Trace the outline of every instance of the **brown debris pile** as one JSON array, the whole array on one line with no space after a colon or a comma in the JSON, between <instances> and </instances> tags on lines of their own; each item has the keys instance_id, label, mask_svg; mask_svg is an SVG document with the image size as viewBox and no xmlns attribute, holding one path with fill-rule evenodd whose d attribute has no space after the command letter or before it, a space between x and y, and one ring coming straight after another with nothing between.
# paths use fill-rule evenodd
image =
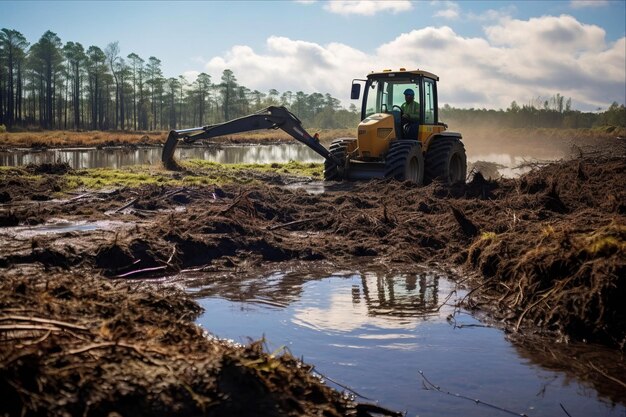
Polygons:
<instances>
[{"instance_id":1,"label":"brown debris pile","mask_svg":"<svg viewBox=\"0 0 626 417\"><path fill-rule=\"evenodd\" d=\"M263 185L188 187L145 186L140 189L120 189L104 198L97 196L60 204L49 204L39 208L15 206L6 222L27 222L29 218L61 217L78 213L90 219L120 219L136 226L123 231L100 231L96 240L68 234L63 245L56 237L39 236L32 242L7 240L0 258L0 265L29 264L36 260L48 267L95 267L107 276L133 278L191 268L210 270L255 268L267 262L324 260L339 266L380 262L400 267L422 262L462 266L477 273L472 305L490 309L514 331L550 330L573 339L598 342L623 349L626 338L626 315L621 303L626 286L624 281L626 210L626 158L593 156L538 167L517 179L487 180L477 173L471 182L448 187L436 183L422 189L405 183L378 181L332 185L322 194L309 194L305 190Z\"/></svg>"},{"instance_id":2,"label":"brown debris pile","mask_svg":"<svg viewBox=\"0 0 626 417\"><path fill-rule=\"evenodd\" d=\"M323 384L310 372L310 368L286 353L276 357L265 353L259 341L243 348L209 338L192 322L200 308L179 290L103 279L86 275L51 274L45 278L10 274L0 282L0 390L3 394L0 414L29 416L40 415L133 415L152 416L175 415L202 415L211 416L244 415L274 416L285 415L356 415L363 408Z\"/></svg>"},{"instance_id":3,"label":"brown debris pile","mask_svg":"<svg viewBox=\"0 0 626 417\"><path fill-rule=\"evenodd\" d=\"M526 175L509 185L515 188L507 193L505 219L487 230L494 233L484 235L472 244L469 251L467 264L481 272L479 294L474 305L492 310L497 317L507 320L516 331L522 327L531 330L536 327L559 332L567 338L592 341L624 349L626 344L626 310L622 301L626 295L626 193L626 165L623 158L588 159L550 165Z\"/></svg>"},{"instance_id":4,"label":"brown debris pile","mask_svg":"<svg viewBox=\"0 0 626 417\"><path fill-rule=\"evenodd\" d=\"M487 180L477 173L469 183L446 187L437 183L420 188L404 183L381 181L329 185L323 194L309 194L305 190L269 185L233 185L198 187L145 186L137 189L123 188L107 194L89 193L63 201L30 202L33 187L26 178L6 174L0 190L13 198L0 208L0 266L3 277L0 287L0 390L16 400L0 406L0 413L20 413L23 406L32 416L49 408L54 413L81 414L85 409L131 413L139 408L154 415L233 415L253 412L258 415L348 414L362 409L319 383L306 368L288 355L273 359L254 346L238 348L206 339L192 321L198 307L179 293L94 276L138 279L195 267L208 271L253 271L267 263L292 260L325 262L339 268L382 264L395 269L426 263L462 267L473 276L468 306L487 310L517 336L543 333L563 339L595 341L623 351L626 346L626 189L626 157L591 155L568 161L539 166L517 179ZM114 220L127 226L80 233L43 234L27 238L17 238L7 231L16 224L35 224L57 219ZM44 174L42 183L62 181L63 175ZM45 198L55 190L36 188ZM268 182L275 181L275 174L268 174Z\"/></svg>"}]
</instances>

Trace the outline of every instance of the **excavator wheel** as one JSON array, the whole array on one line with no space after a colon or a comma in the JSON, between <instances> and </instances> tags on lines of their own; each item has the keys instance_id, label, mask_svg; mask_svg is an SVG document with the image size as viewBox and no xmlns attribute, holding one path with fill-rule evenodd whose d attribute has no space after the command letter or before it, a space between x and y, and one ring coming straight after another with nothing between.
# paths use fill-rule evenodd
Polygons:
<instances>
[{"instance_id":1,"label":"excavator wheel","mask_svg":"<svg viewBox=\"0 0 626 417\"><path fill-rule=\"evenodd\" d=\"M463 144L458 138L452 137L437 137L432 140L425 155L426 166L425 164L425 177L426 183L436 180L449 184L460 182L464 182L466 178L467 164L466 152Z\"/></svg>"},{"instance_id":2,"label":"excavator wheel","mask_svg":"<svg viewBox=\"0 0 626 417\"><path fill-rule=\"evenodd\" d=\"M324 181L340 181L347 178L347 172L345 172L346 166L338 167L333 163L326 159L324 166ZM348 144L354 141L356 139L337 139L332 142L329 148L329 152L339 161L345 161L346 159Z\"/></svg>"},{"instance_id":3,"label":"excavator wheel","mask_svg":"<svg viewBox=\"0 0 626 417\"><path fill-rule=\"evenodd\" d=\"M424 162L419 141L409 140L398 140L391 143L386 159L385 178L392 178L403 181L409 181L418 185L422 184L424 176Z\"/></svg>"}]
</instances>

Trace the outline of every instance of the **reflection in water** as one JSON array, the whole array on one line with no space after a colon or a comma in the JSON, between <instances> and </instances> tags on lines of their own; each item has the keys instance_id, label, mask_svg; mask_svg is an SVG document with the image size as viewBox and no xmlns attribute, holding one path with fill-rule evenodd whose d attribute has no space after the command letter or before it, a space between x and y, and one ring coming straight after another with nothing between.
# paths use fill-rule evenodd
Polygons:
<instances>
[{"instance_id":1,"label":"reflection in water","mask_svg":"<svg viewBox=\"0 0 626 417\"><path fill-rule=\"evenodd\" d=\"M119 168L125 166L160 164L162 147L141 147L140 148L76 149L55 149L40 151L23 150L11 152L0 152L0 166L22 166L30 164L36 164L60 162L67 162L73 169L104 168ZM175 157L180 160L199 159L226 164L245 163L285 163L291 160L303 162L322 162L322 158L309 148L298 143L288 144L244 146L206 147L180 147L175 150Z\"/></svg>"},{"instance_id":2,"label":"reflection in water","mask_svg":"<svg viewBox=\"0 0 626 417\"><path fill-rule=\"evenodd\" d=\"M573 381L579 379L588 383L602 396L609 399L613 404L626 403L626 359L619 351L606 348L602 346L590 346L583 343L562 343L556 345L545 340L521 339L515 345L520 356L544 367L564 374L566 379Z\"/></svg>"},{"instance_id":3,"label":"reflection in water","mask_svg":"<svg viewBox=\"0 0 626 417\"><path fill-rule=\"evenodd\" d=\"M333 310L327 318L331 326L336 326L340 319L335 317L335 312L344 319L355 320L352 324L345 324L350 329L362 324L364 318L371 321L378 317L413 318L441 315L441 307L438 303L440 291L446 291L446 300L454 290L454 285L446 280L443 288L439 288L439 276L431 272L400 274L381 272L365 272L346 276L359 281L359 283L327 295L334 309L324 309L316 307L315 311L300 311L299 318L309 316L319 323L322 318L327 315L323 310ZM189 274L185 276L185 284L195 298L202 298L218 296L227 300L285 307L301 298L304 285L318 278L298 272L272 273L263 279L256 277L238 278L229 276L227 285L220 279L206 278L204 274ZM346 315L347 310L351 310L357 314ZM397 323L407 323L411 321L402 320Z\"/></svg>"},{"instance_id":4,"label":"reflection in water","mask_svg":"<svg viewBox=\"0 0 626 417\"><path fill-rule=\"evenodd\" d=\"M439 307L437 303L439 291L449 293L454 292L454 286L448 280L440 290L438 286L439 279L435 274L429 273L398 274L375 272L352 274L346 277L352 281L352 285L334 289L328 294L319 296L327 299L325 303L295 308L292 320L297 325L308 328L331 333L336 332L349 332L371 326L392 329L412 329L417 323L430 319L441 319L452 312L454 307L450 305ZM408 345L405 337L401 337L397 334L392 334L391 337L379 335L379 340L400 338L404 341L394 346L404 348ZM359 334L358 338L372 338L370 334ZM391 348L393 342L386 347Z\"/></svg>"},{"instance_id":5,"label":"reflection in water","mask_svg":"<svg viewBox=\"0 0 626 417\"><path fill-rule=\"evenodd\" d=\"M21 166L31 164L66 162L74 169L103 168L119 168L124 166L160 164L162 147L140 147L139 148L75 149L54 149L43 151L22 150L10 152L0 152L0 166ZM189 147L178 147L175 152L175 157L180 160L201 159L209 161L228 164L249 163L265 164L270 163L285 163L292 160L306 163L313 162L321 163L323 159L308 147L298 143L288 144L231 146ZM486 162L499 169L493 176L515 177L529 170L529 167L517 169L518 166L537 159L530 156L491 153L469 156L470 168L473 163ZM543 159L557 159L563 157L559 153Z\"/></svg>"},{"instance_id":6,"label":"reflection in water","mask_svg":"<svg viewBox=\"0 0 626 417\"><path fill-rule=\"evenodd\" d=\"M214 275L183 275L178 277L206 310L197 321L215 335L241 342L264 337L270 350L285 346L295 355L314 365L316 370L368 397L380 400L382 405L406 411L409 416L501 416L502 412L483 405L423 389L420 370L434 383L450 391L535 417L564 415L561 404L575 416L622 416L626 414L625 394L609 396L617 405L601 398L591 386L560 370L542 368L506 340L501 331L483 326L468 313L457 308L453 295L464 296L446 276L430 272L399 274L377 271L326 274L311 270L303 273L296 271L285 273L274 273L258 277L218 277ZM452 326L446 318L453 314L458 326Z\"/></svg>"},{"instance_id":7,"label":"reflection in water","mask_svg":"<svg viewBox=\"0 0 626 417\"><path fill-rule=\"evenodd\" d=\"M400 276L392 275L366 274L361 275L364 298L368 306L369 314L374 315L405 317L434 313L438 307L438 276L431 274L418 274L412 273ZM370 288L375 289L374 295L370 294Z\"/></svg>"}]
</instances>

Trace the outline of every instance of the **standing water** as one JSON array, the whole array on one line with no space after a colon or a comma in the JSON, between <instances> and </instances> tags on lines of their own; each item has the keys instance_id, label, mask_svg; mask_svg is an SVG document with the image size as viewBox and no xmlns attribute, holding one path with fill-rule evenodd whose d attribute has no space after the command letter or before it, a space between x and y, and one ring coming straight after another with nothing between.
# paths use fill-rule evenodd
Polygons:
<instances>
[{"instance_id":1,"label":"standing water","mask_svg":"<svg viewBox=\"0 0 626 417\"><path fill-rule=\"evenodd\" d=\"M8 152L0 152L0 166L19 166L34 164L65 162L75 169L102 168L118 168L126 166L160 164L162 147L141 147L139 148L115 148L105 149L87 148L65 149L53 149L41 151L23 150ZM247 163L285 163L291 160L303 162L322 162L323 158L306 146L297 143L288 144L245 146L203 147L178 147L175 152L175 158L180 160L199 159L226 164Z\"/></svg>"},{"instance_id":2,"label":"standing water","mask_svg":"<svg viewBox=\"0 0 626 417\"><path fill-rule=\"evenodd\" d=\"M144 147L132 148L123 147L99 149L93 148L58 149L38 150L22 149L10 151L0 151L0 166L22 166L30 164L65 162L75 169L106 168L118 168L137 165L157 165L161 163L162 147ZM323 158L306 146L299 143L289 143L285 144L261 145L239 145L196 147L178 147L175 152L175 159L180 160L200 159L225 164L254 163L260 164L279 163L286 163L293 160L305 163L315 162L319 163L323 162ZM536 159L539 155L521 155L491 153L489 154L468 154L468 162L471 168L474 163L491 163L494 177L514 177L528 170L515 169L519 165ZM550 154L543 153L539 156L544 159L558 159L564 156L558 153ZM481 165L481 172L486 173L485 167Z\"/></svg>"},{"instance_id":3,"label":"standing water","mask_svg":"<svg viewBox=\"0 0 626 417\"><path fill-rule=\"evenodd\" d=\"M284 347L295 356L314 366L330 385L349 387L360 396L379 401L382 406L407 412L407 416L500 416L507 415L550 416L579 416L626 416L625 394L618 385L612 392L600 394L591 386L577 380L567 373L545 369L534 363L529 355L506 340L502 331L485 326L470 314L455 307L455 301L464 295L451 280L435 273L393 274L374 272L354 272L317 276L296 272L282 272L260 277L226 280L208 276L189 276L181 277L206 311L197 321L215 336L243 343L265 337L269 352ZM621 401L615 404L602 395ZM369 401L357 396L358 401ZM596 358L602 354L593 351Z\"/></svg>"}]
</instances>

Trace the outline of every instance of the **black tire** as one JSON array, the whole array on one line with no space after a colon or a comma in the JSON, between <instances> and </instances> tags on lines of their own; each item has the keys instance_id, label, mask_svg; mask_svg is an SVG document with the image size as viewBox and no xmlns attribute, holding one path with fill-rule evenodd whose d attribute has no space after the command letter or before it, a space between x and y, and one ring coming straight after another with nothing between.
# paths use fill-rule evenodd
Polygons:
<instances>
[{"instance_id":1,"label":"black tire","mask_svg":"<svg viewBox=\"0 0 626 417\"><path fill-rule=\"evenodd\" d=\"M331 144L328 151L338 160L344 163L343 167L338 167L333 163L327 160L324 162L324 181L342 181L345 177L347 167L346 158L348 145L356 140L354 139L336 139Z\"/></svg>"},{"instance_id":2,"label":"black tire","mask_svg":"<svg viewBox=\"0 0 626 417\"><path fill-rule=\"evenodd\" d=\"M391 143L390 148L386 157L386 166L385 177L396 179L402 181L409 181L418 185L423 184L424 172L424 161L420 143L412 140L398 140Z\"/></svg>"},{"instance_id":3,"label":"black tire","mask_svg":"<svg viewBox=\"0 0 626 417\"><path fill-rule=\"evenodd\" d=\"M466 178L467 164L467 159L465 149L463 144L458 138L452 137L435 137L429 145L425 158L425 179L426 183L437 180L449 185L459 182L465 182Z\"/></svg>"}]
</instances>

